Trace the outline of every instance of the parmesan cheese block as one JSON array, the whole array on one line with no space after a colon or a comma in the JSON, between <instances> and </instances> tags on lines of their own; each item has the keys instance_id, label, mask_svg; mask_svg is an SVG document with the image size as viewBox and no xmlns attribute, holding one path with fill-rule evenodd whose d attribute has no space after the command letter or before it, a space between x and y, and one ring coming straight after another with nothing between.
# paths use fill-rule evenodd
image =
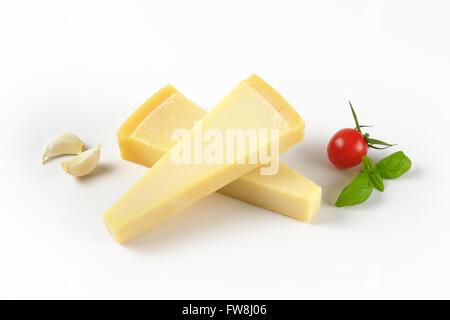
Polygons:
<instances>
[{"instance_id":1,"label":"parmesan cheese block","mask_svg":"<svg viewBox=\"0 0 450 320\"><path fill-rule=\"evenodd\" d=\"M172 148L168 152L161 156L159 161L104 214L104 221L108 230L118 242L122 243L133 238L147 230L166 218L176 213L202 198L259 167L261 163L252 163L249 159L263 148L270 149L272 140L247 147L244 154L233 153L234 162L214 163L210 164L174 163L172 153L181 145L189 145L188 141L194 141L196 131L200 126L204 132L209 129L219 130L225 137L227 129L263 129L268 130L277 129L279 133L279 151L283 152L303 139L304 129L304 121L296 112L279 94L260 78L254 75L242 82L215 107L211 112L207 114ZM164 112L160 110L165 103L175 109L179 108L178 104L169 102L166 95L168 88L155 95L146 108L138 109L129 122L121 128L122 133L127 132L130 136L122 136L132 142L142 141L142 137L150 135L166 142L167 134L154 129L151 125L142 125L142 118L137 117L144 114L147 108L157 112L162 116ZM138 154L141 150L136 150L128 145L128 150L122 150L122 154ZM165 123L176 123L180 120L176 117L169 117ZM200 108L196 108L191 114L192 119L202 112ZM153 150L159 150L153 144L145 142ZM147 116L145 123L157 120ZM148 158L144 161L151 161L152 156L144 152ZM135 125L134 131L131 125Z\"/></svg>"},{"instance_id":2,"label":"parmesan cheese block","mask_svg":"<svg viewBox=\"0 0 450 320\"><path fill-rule=\"evenodd\" d=\"M167 85L148 100L128 118L117 132L118 141L122 158L129 161L151 168L161 156L170 150L175 143L171 138L171 133L178 128L191 129L196 121L201 119L206 113L197 105L188 99L171 85ZM239 178L220 189L217 192L290 217L305 222L310 222L320 208L321 194L321 188L311 181L286 165L280 162L279 172L274 175L261 175L258 168Z\"/></svg>"}]
</instances>

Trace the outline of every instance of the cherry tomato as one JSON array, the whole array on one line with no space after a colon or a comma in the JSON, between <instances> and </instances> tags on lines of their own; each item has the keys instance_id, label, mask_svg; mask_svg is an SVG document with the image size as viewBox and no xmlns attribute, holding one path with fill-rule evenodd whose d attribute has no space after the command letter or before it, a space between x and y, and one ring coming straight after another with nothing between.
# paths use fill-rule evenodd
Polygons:
<instances>
[{"instance_id":1,"label":"cherry tomato","mask_svg":"<svg viewBox=\"0 0 450 320\"><path fill-rule=\"evenodd\" d=\"M357 130L349 128L345 128L337 132L331 139L328 145L327 150L329 159L336 167L343 168L347 168L355 166L361 163L363 156L367 155L368 145L363 135Z\"/></svg>"}]
</instances>

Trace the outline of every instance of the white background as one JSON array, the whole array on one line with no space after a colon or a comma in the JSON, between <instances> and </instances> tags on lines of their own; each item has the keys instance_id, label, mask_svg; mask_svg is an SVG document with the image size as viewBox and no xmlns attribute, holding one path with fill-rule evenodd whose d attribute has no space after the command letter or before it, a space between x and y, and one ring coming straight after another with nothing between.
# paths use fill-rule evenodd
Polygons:
<instances>
[{"instance_id":1,"label":"white background","mask_svg":"<svg viewBox=\"0 0 450 320\"><path fill-rule=\"evenodd\" d=\"M450 70L450 4L446 1L162 1L0 1L0 109L1 115L0 298L393 298L450 298L450 205L449 146ZM252 73L257 73L282 93L307 122L306 139L282 156L282 160L323 187L323 204L312 225L305 224L214 193L126 246L118 245L105 230L101 217L104 211L147 170L143 167L121 160L114 133L130 113L156 91L169 82L202 107L210 110L227 92ZM351 208L333 208L337 195L360 169L338 170L326 158L326 144L336 130L354 125L346 100L352 100L362 123L377 125L367 130L374 136L400 145L389 151L370 151L375 160L401 149L412 159L413 169L399 180L387 181L385 193L375 191L367 203ZM60 132L75 132L91 147L103 141L101 165L92 176L76 180L60 168L62 157L41 166L40 155L47 141Z\"/></svg>"}]
</instances>

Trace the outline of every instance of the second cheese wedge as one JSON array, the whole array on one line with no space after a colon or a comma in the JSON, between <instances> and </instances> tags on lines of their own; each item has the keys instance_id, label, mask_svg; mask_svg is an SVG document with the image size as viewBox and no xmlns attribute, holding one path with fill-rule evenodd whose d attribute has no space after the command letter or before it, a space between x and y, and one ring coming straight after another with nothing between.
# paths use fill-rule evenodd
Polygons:
<instances>
[{"instance_id":1,"label":"second cheese wedge","mask_svg":"<svg viewBox=\"0 0 450 320\"><path fill-rule=\"evenodd\" d=\"M303 139L304 129L304 121L288 103L273 89L259 77L255 75L242 82L230 93L187 134L168 152L131 188L104 214L105 225L109 231L118 242L122 243L135 237L164 219L176 213L202 198L226 185L261 165L261 163L250 163L249 158L263 148L270 149L271 139L252 148L246 148L245 153L240 155L236 152L233 156L233 163L194 164L174 163L172 154L178 145L187 145L187 141L195 141L194 134L200 125L204 131L210 129L218 130L226 137L226 129L263 129L268 130L277 129L279 133L279 144L280 154Z\"/></svg>"},{"instance_id":2,"label":"second cheese wedge","mask_svg":"<svg viewBox=\"0 0 450 320\"><path fill-rule=\"evenodd\" d=\"M118 141L122 158L151 168L161 156L170 150L175 143L171 138L171 133L178 128L191 129L196 121L200 119L207 113L196 104L188 99L171 85L167 85L151 97L126 120L117 132ZM321 188L316 184L281 162L278 172L273 175L261 175L259 168L255 169L218 190L217 192L290 217L305 222L310 222L319 209L321 198Z\"/></svg>"}]
</instances>

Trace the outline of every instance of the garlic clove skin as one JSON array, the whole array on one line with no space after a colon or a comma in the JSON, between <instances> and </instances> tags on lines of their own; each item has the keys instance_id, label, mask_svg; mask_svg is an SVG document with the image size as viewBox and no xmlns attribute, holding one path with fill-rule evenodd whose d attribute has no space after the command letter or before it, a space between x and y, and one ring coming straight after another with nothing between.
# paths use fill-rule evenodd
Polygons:
<instances>
[{"instance_id":1,"label":"garlic clove skin","mask_svg":"<svg viewBox=\"0 0 450 320\"><path fill-rule=\"evenodd\" d=\"M93 171L96 168L100 158L100 153L101 145L98 145L96 148L90 149L76 156L70 160L62 162L62 168L68 173L74 176L79 177L87 175Z\"/></svg>"},{"instance_id":2,"label":"garlic clove skin","mask_svg":"<svg viewBox=\"0 0 450 320\"><path fill-rule=\"evenodd\" d=\"M78 136L69 133L65 133L57 136L50 141L47 145L45 149L44 153L42 157L42 165L49 159L60 155L73 154L80 154L83 150L84 146L81 140Z\"/></svg>"}]
</instances>

